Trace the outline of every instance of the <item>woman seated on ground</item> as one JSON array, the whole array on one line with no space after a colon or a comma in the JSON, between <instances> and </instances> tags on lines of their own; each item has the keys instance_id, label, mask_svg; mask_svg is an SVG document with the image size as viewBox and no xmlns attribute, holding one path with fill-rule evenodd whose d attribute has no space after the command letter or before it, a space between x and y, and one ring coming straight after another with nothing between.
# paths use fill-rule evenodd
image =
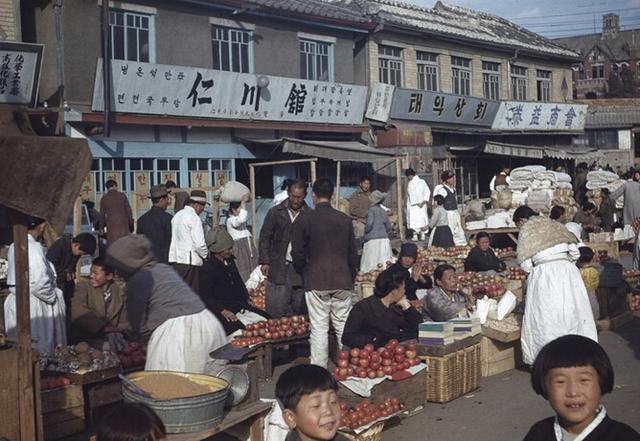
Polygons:
<instances>
[{"instance_id":1,"label":"woman seated on ground","mask_svg":"<svg viewBox=\"0 0 640 441\"><path fill-rule=\"evenodd\" d=\"M490 247L490 240L489 235L485 232L479 232L476 236L476 241L477 245L470 251L465 261L465 271L486 272L492 271L495 272L501 272L505 270L506 264L498 258Z\"/></svg>"},{"instance_id":2,"label":"woman seated on ground","mask_svg":"<svg viewBox=\"0 0 640 441\"><path fill-rule=\"evenodd\" d=\"M377 348L382 346L392 339L396 339L400 341L417 338L418 326L423 320L420 314L410 303L405 295L404 274L390 268L380 273L376 280L374 295L359 301L352 309L346 322L342 339L342 343L349 347L362 347L367 344L371 343Z\"/></svg>"},{"instance_id":3,"label":"woman seated on ground","mask_svg":"<svg viewBox=\"0 0 640 441\"><path fill-rule=\"evenodd\" d=\"M244 329L245 325L266 319L266 314L250 305L248 292L235 263L233 252L234 241L228 232L220 227L207 232L206 241L210 254L200 271L199 295L206 306L218 319L222 324L228 336L236 331Z\"/></svg>"},{"instance_id":4,"label":"woman seated on ground","mask_svg":"<svg viewBox=\"0 0 640 441\"><path fill-rule=\"evenodd\" d=\"M470 289L466 288L459 289L454 267L447 264L441 264L434 270L434 282L436 286L427 293L423 314L428 320L435 321L446 321L455 318L461 318L468 317L470 312L474 310L475 300Z\"/></svg>"}]
</instances>

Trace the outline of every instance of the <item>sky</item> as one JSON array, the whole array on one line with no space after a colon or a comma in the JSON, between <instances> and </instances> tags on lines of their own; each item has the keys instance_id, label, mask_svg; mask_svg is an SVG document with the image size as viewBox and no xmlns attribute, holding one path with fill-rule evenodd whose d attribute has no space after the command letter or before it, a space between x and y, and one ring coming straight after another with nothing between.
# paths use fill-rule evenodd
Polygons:
<instances>
[{"instance_id":1,"label":"sky","mask_svg":"<svg viewBox=\"0 0 640 441\"><path fill-rule=\"evenodd\" d=\"M603 15L610 12L617 13L620 17L621 30L640 29L640 0L524 0L442 0L447 4L456 5L497 15L516 23L532 31L549 38L588 34L601 31ZM425 7L432 7L437 0L404 0L405 2L419 5Z\"/></svg>"}]
</instances>

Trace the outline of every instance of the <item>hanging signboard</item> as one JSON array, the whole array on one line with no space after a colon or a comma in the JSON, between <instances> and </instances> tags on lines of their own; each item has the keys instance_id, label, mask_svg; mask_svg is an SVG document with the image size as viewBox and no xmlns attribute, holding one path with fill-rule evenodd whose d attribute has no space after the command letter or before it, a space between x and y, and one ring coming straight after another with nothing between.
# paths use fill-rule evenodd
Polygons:
<instances>
[{"instance_id":1,"label":"hanging signboard","mask_svg":"<svg viewBox=\"0 0 640 441\"><path fill-rule=\"evenodd\" d=\"M389 118L395 86L382 83L378 83L373 86L366 113L366 118L372 120L383 122L387 122Z\"/></svg>"},{"instance_id":2,"label":"hanging signboard","mask_svg":"<svg viewBox=\"0 0 640 441\"><path fill-rule=\"evenodd\" d=\"M113 89L111 99L111 111L129 113L232 119L344 124L361 124L365 107L367 88L363 86L300 79L229 72L201 68L154 64L112 59L111 66ZM104 108L102 69L102 60L98 60L94 88L92 110L101 112Z\"/></svg>"},{"instance_id":3,"label":"hanging signboard","mask_svg":"<svg viewBox=\"0 0 640 441\"><path fill-rule=\"evenodd\" d=\"M0 104L22 104L35 107L37 100L39 80L44 46L39 44L31 44L0 41Z\"/></svg>"},{"instance_id":4,"label":"hanging signboard","mask_svg":"<svg viewBox=\"0 0 640 441\"><path fill-rule=\"evenodd\" d=\"M150 172L137 171L133 173L135 187L135 191L134 195L135 199L135 204L137 211L136 218L145 211L151 208L151 199L149 198L150 190Z\"/></svg>"},{"instance_id":5,"label":"hanging signboard","mask_svg":"<svg viewBox=\"0 0 640 441\"><path fill-rule=\"evenodd\" d=\"M584 128L588 106L583 104L568 104L541 102L526 102L502 101L492 125L493 129L498 130L553 131L582 131Z\"/></svg>"},{"instance_id":6,"label":"hanging signboard","mask_svg":"<svg viewBox=\"0 0 640 441\"><path fill-rule=\"evenodd\" d=\"M494 119L500 103L475 97L454 95L436 92L396 88L393 94L393 101L391 109L391 118L395 119L425 121L433 123L454 124L490 127Z\"/></svg>"}]
</instances>

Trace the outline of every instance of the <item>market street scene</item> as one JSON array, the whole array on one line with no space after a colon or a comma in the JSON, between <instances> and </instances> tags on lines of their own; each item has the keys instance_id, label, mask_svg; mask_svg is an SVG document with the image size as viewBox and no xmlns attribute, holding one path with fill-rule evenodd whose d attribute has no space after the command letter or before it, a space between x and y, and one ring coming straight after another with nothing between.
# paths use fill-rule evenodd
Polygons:
<instances>
[{"instance_id":1,"label":"market street scene","mask_svg":"<svg viewBox=\"0 0 640 441\"><path fill-rule=\"evenodd\" d=\"M635 0L540 0L534 3L499 0L0 0L0 441L469 441L640 441L640 4Z\"/></svg>"}]
</instances>

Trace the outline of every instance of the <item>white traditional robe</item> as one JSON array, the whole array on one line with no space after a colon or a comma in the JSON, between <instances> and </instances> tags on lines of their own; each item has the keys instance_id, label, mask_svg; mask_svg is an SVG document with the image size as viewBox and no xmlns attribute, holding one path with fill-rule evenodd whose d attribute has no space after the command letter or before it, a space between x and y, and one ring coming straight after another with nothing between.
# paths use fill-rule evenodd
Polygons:
<instances>
[{"instance_id":1,"label":"white traditional robe","mask_svg":"<svg viewBox=\"0 0 640 441\"><path fill-rule=\"evenodd\" d=\"M407 193L407 223L409 228L416 231L421 230L428 226L428 218L427 207L431 194L431 192L426 182L417 176L415 176L408 182ZM417 205L425 201L425 204L421 207Z\"/></svg>"},{"instance_id":2,"label":"white traditional robe","mask_svg":"<svg viewBox=\"0 0 640 441\"><path fill-rule=\"evenodd\" d=\"M28 233L28 244L30 308L32 347L40 353L51 352L58 345L66 345L65 303L62 291L56 286L56 272L53 264L47 260L44 247ZM14 243L9 247L7 283L10 287L10 293L5 302L4 307L6 332L9 337L15 339L17 318L16 314L15 277L15 264Z\"/></svg>"}]
</instances>

